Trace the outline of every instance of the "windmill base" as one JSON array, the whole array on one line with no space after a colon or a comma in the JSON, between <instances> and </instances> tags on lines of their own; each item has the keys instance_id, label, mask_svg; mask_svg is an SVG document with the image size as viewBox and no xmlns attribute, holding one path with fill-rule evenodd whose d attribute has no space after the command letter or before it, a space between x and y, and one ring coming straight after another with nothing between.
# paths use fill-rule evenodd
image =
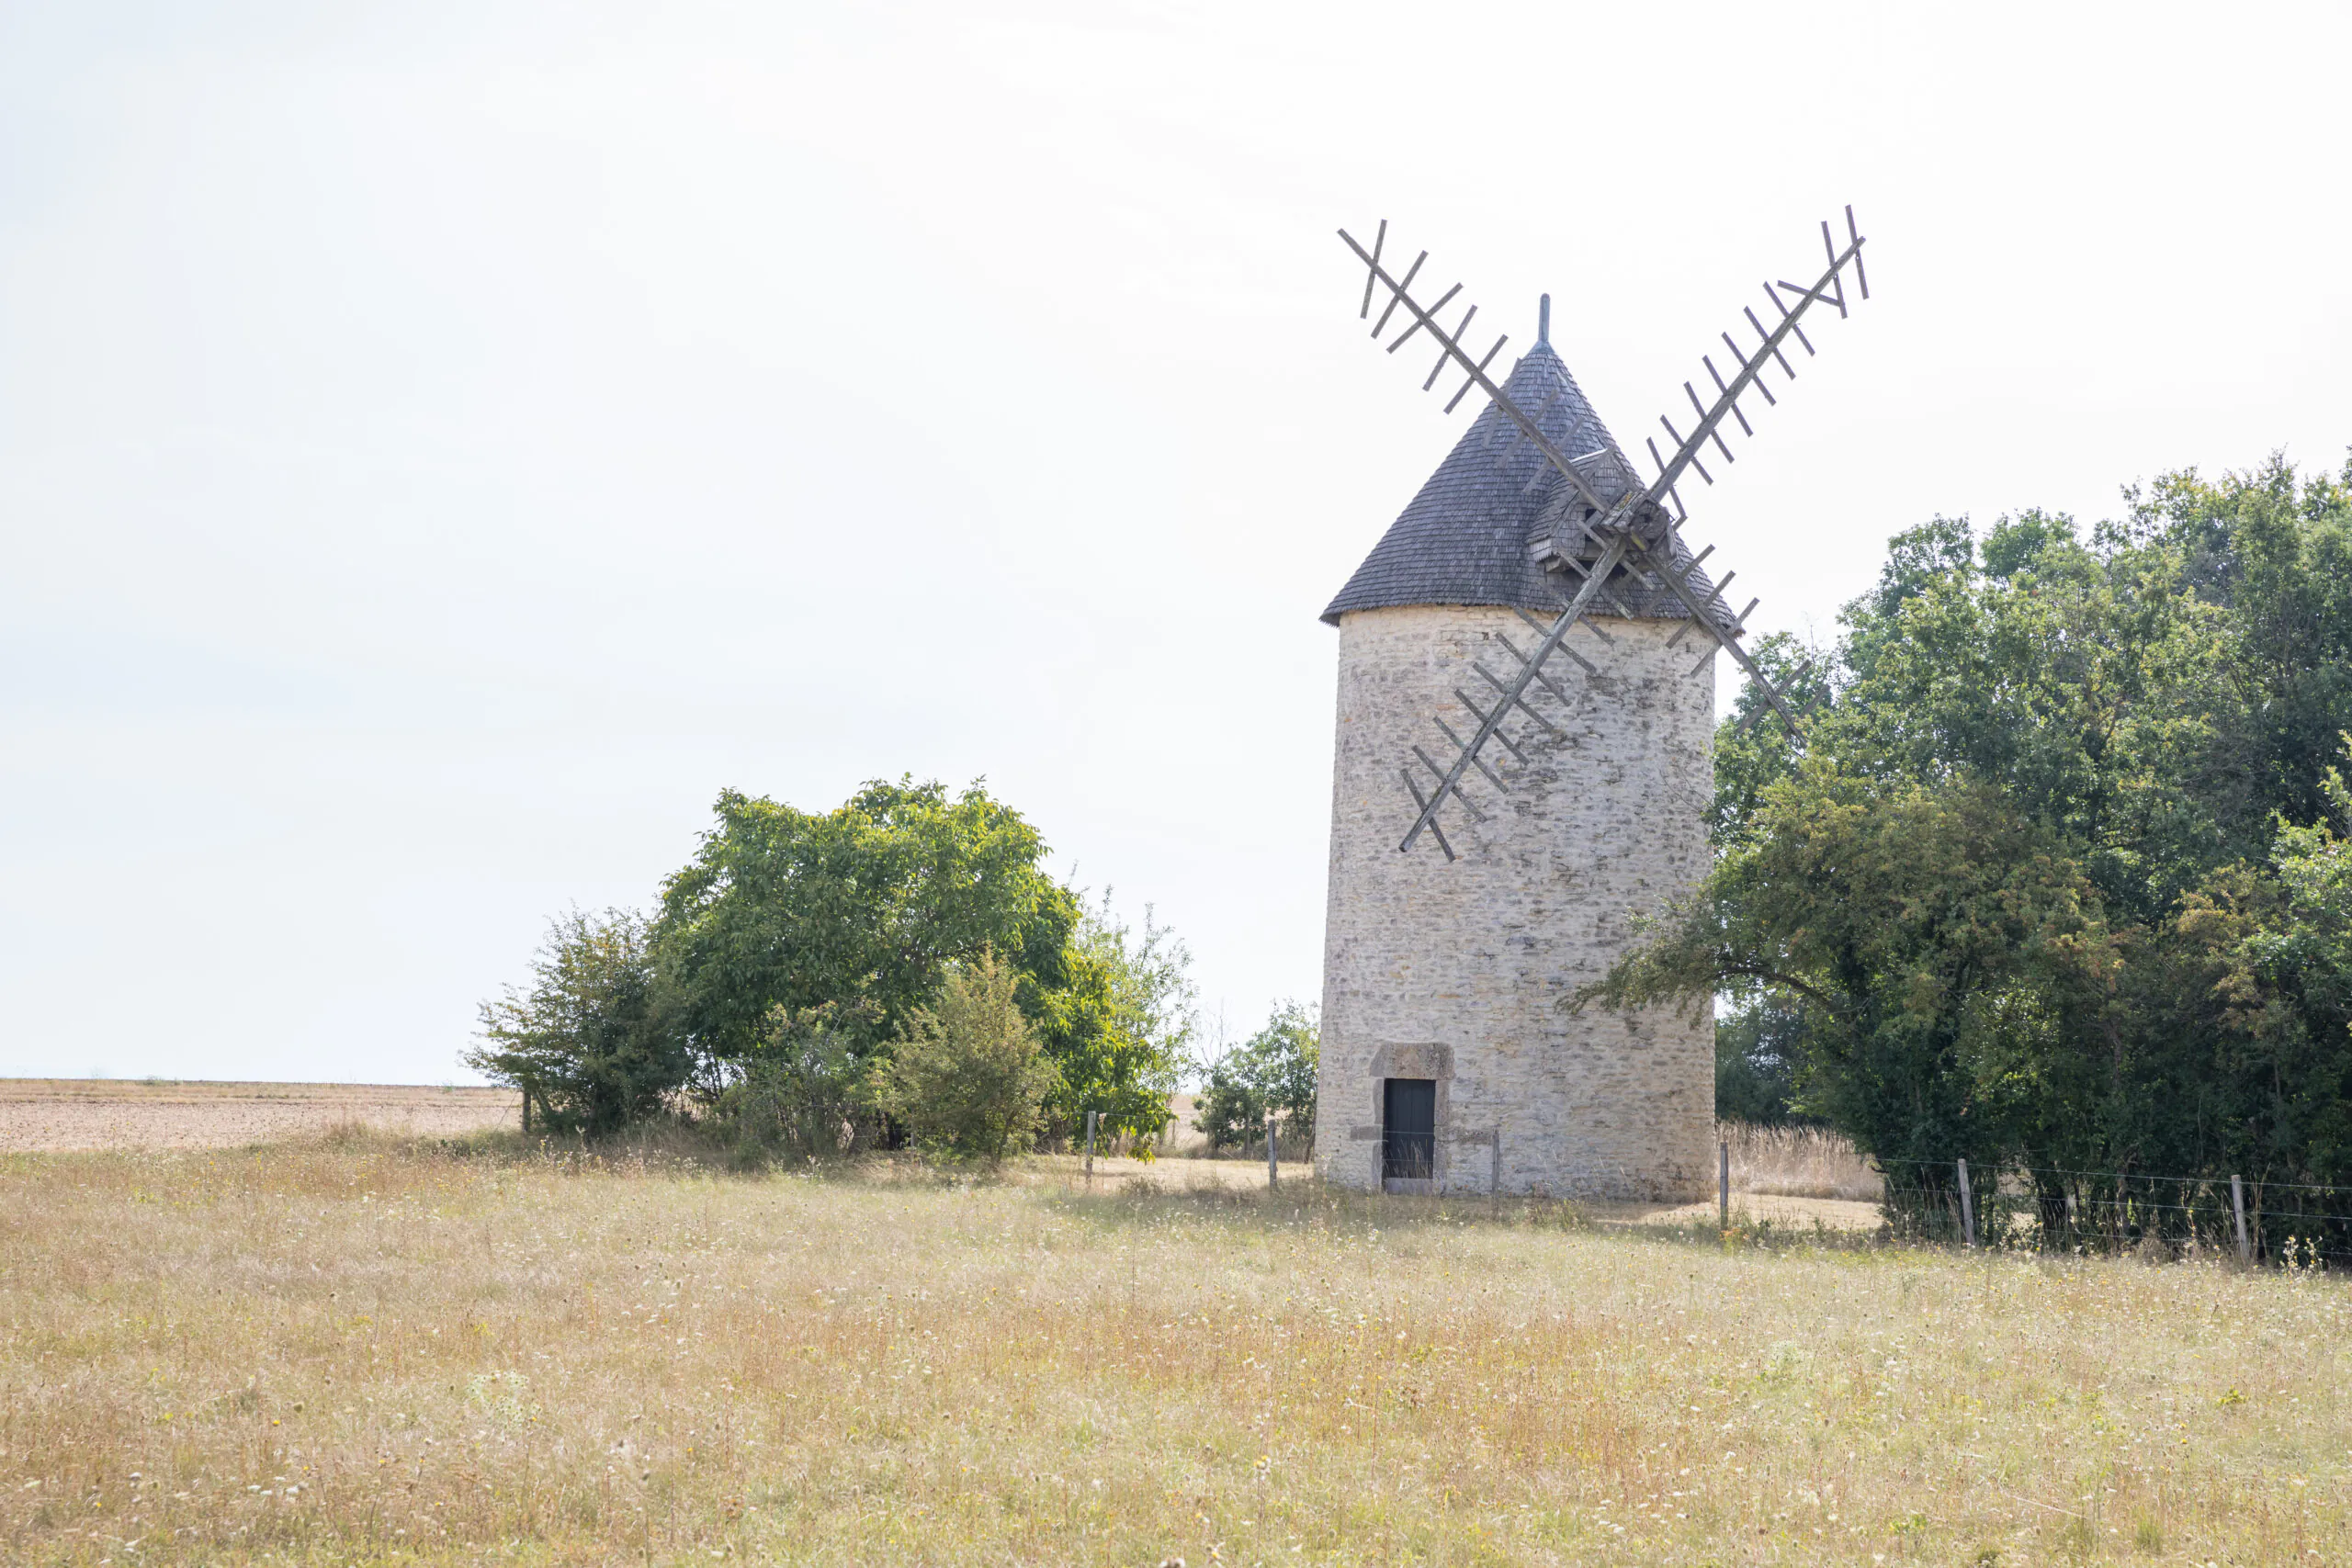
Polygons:
<instances>
[{"instance_id":1,"label":"windmill base","mask_svg":"<svg viewBox=\"0 0 2352 1568\"><path fill-rule=\"evenodd\" d=\"M1495 632L1524 641L1524 627L1510 609L1427 604L1350 612L1340 619L1339 717L1318 1089L1317 1167L1325 1179L1351 1189L1686 1201L1713 1191L1713 1024L1709 1008L1567 1010L1577 988L1601 976L1637 940L1640 920L1694 888L1711 863L1704 825L1712 796L1713 670L1692 676L1690 640L1669 649L1673 622L1626 618L1603 621L1609 641L1577 634L1591 673L1566 659L1547 667L1566 695L1537 698L1557 734L1523 724L1500 791L1475 784L1484 822L1450 805L1442 820L1454 860L1427 838L1401 854L1396 844L1414 816L1396 762L1434 731L1430 717L1462 712L1455 693L1480 685L1472 660L1494 668ZM1394 1137L1389 1108L1409 1103L1414 1125Z\"/></svg>"}]
</instances>

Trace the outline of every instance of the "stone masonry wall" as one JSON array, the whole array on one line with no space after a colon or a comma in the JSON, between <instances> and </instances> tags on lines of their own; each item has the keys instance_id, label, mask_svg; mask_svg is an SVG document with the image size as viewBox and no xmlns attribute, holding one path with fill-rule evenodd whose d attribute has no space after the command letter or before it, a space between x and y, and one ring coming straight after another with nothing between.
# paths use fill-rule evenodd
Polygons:
<instances>
[{"instance_id":1,"label":"stone masonry wall","mask_svg":"<svg viewBox=\"0 0 2352 1568\"><path fill-rule=\"evenodd\" d=\"M1516 663L1488 635L1500 630L1524 649L1532 635L1509 609L1418 605L1348 613L1340 623L1338 716L1316 1161L1325 1179L1354 1188L1377 1188L1381 1079L1428 1077L1438 1080L1438 1191L1487 1193L1498 1134L1503 1192L1690 1199L1712 1190L1713 1063L1712 1010L1565 1012L1558 1003L1605 970L1631 942L1634 919L1691 889L1707 870L1714 671L1688 673L1700 656L1691 637L1668 652L1673 622L1602 619L1611 646L1580 628L1568 644L1599 669L1590 678L1565 656L1544 665L1572 704L1535 692L1532 700L1566 735L1555 739L1522 717L1509 728L1530 760L1487 752L1511 788L1502 795L1475 773L1466 789L1489 820L1478 825L1455 803L1440 818L1459 860L1450 863L1426 835L1408 854L1396 851L1416 810L1399 775L1416 743L1445 761L1433 715L1466 736L1471 723L1451 690L1481 691L1471 658L1501 675Z\"/></svg>"}]
</instances>

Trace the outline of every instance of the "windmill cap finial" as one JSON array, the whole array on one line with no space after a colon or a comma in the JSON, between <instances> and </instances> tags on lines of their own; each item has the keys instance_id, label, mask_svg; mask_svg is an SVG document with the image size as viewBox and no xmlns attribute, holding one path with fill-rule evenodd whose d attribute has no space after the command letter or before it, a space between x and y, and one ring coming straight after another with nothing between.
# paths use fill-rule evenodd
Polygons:
<instances>
[{"instance_id":1,"label":"windmill cap finial","mask_svg":"<svg viewBox=\"0 0 2352 1568\"><path fill-rule=\"evenodd\" d=\"M1549 346L1550 296L1546 293L1540 296L1539 304L1539 322L1537 339L1538 344Z\"/></svg>"}]
</instances>

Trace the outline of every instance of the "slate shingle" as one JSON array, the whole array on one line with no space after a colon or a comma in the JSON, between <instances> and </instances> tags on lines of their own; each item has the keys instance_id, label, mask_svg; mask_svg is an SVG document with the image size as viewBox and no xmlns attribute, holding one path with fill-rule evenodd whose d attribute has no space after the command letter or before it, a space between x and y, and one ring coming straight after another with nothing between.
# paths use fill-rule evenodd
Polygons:
<instances>
[{"instance_id":1,"label":"slate shingle","mask_svg":"<svg viewBox=\"0 0 2352 1568\"><path fill-rule=\"evenodd\" d=\"M1566 482L1491 404L1482 412L1323 613L1321 619L1334 625L1344 612L1386 606L1432 604L1519 606L1534 612L1557 612L1576 583L1572 575L1547 573L1531 552L1530 539L1549 531L1548 508L1574 494ZM1503 389L1572 460L1605 449L1616 459L1584 466L1603 499L1614 500L1635 473L1550 344L1539 342L1514 367ZM1685 612L1663 585L1648 589L1621 576L1613 590L1636 616L1679 619ZM1702 573L1693 573L1690 584L1702 596L1712 586ZM1678 536L1674 551L1677 561L1689 559Z\"/></svg>"}]
</instances>

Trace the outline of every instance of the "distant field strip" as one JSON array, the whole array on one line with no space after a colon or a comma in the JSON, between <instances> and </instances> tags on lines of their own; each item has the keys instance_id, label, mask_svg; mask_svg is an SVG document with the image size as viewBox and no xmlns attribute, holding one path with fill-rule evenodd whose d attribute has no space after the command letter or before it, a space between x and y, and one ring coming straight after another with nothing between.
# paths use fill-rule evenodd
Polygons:
<instances>
[{"instance_id":1,"label":"distant field strip","mask_svg":"<svg viewBox=\"0 0 2352 1568\"><path fill-rule=\"evenodd\" d=\"M357 1126L421 1136L444 1136L519 1125L520 1097L508 1089L410 1086L111 1080L0 1079L0 1151L63 1151L116 1148L215 1148L309 1137L337 1128Z\"/></svg>"}]
</instances>

